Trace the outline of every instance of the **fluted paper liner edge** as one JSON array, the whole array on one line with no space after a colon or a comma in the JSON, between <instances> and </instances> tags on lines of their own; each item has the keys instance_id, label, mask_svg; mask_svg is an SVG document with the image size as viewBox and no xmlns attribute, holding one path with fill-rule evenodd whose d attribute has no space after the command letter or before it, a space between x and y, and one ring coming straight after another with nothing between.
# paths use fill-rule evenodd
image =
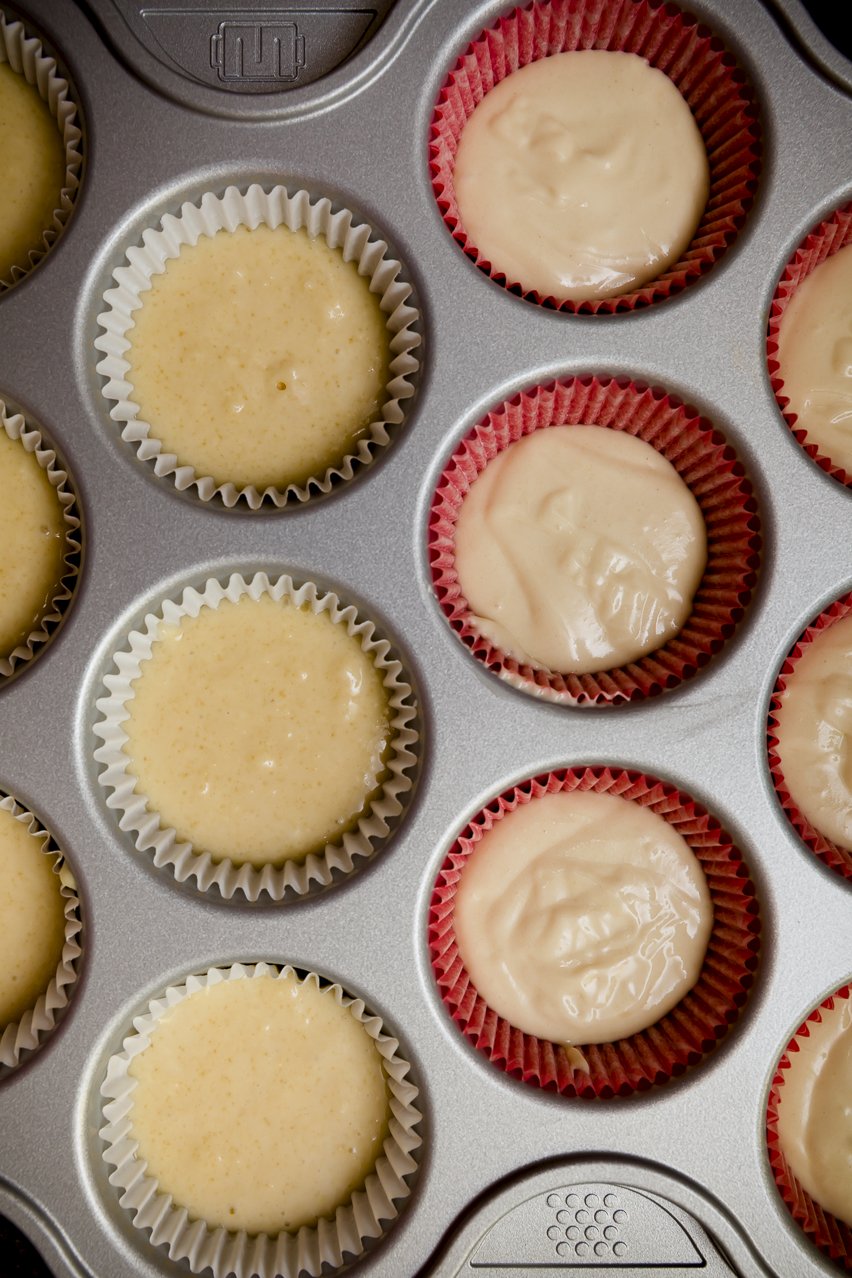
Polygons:
<instances>
[{"instance_id":1,"label":"fluted paper liner edge","mask_svg":"<svg viewBox=\"0 0 852 1278\"><path fill-rule=\"evenodd\" d=\"M124 647L113 656L113 671L103 678L109 695L97 699L98 718L93 731L103 744L94 751L100 785L110 791L106 805L118 813L120 829L132 833L137 850L150 853L157 868L168 867L180 883L192 878L201 892L217 889L226 900L240 892L254 902L263 892L278 902L288 894L300 896L329 886L338 877L354 872L364 860L378 852L404 810L404 797L413 790L419 735L416 729L417 709L414 692L398 659L391 655L391 645L353 605L343 603L331 590L323 593L310 580L298 586L286 574L273 579L261 571L248 580L238 573L231 574L226 583L211 577L200 590L187 586L178 599L162 599L157 613L147 612L142 627L124 636ZM132 685L150 654L162 623L177 623L183 616L195 616L205 607L215 608L225 599L235 602L245 596L256 600L265 595L328 614L334 623L343 625L371 659L382 678L388 699L391 751L386 766L387 775L380 793L352 831L302 860L287 860L279 867L238 864L228 859L215 860L208 852L198 852L151 809L128 768L130 759L123 749L128 739L122 725L129 716L127 706L134 696Z\"/></svg>"},{"instance_id":2,"label":"fluted paper liner edge","mask_svg":"<svg viewBox=\"0 0 852 1278\"><path fill-rule=\"evenodd\" d=\"M433 886L428 915L428 947L440 998L460 1032L495 1066L532 1087L587 1099L630 1095L663 1083L695 1066L714 1048L741 1014L758 965L760 946L760 917L754 886L742 855L713 816L673 785L648 775L611 766L577 766L551 771L525 780L495 796L459 832L441 864ZM698 981L676 1006L648 1028L617 1042L593 1045L553 1043L524 1033L487 1005L466 971L456 943L453 918L457 888L465 862L485 832L516 807L550 793L578 790L610 794L649 808L679 831L702 866L713 903L714 921Z\"/></svg>"},{"instance_id":3,"label":"fluted paper liner edge","mask_svg":"<svg viewBox=\"0 0 852 1278\"><path fill-rule=\"evenodd\" d=\"M39 264L61 236L74 208L80 185L83 162L82 139L77 106L70 96L70 83L59 74L55 59L46 53L40 39L21 21L8 14L0 7L0 63L6 62L32 86L47 105L59 128L65 150L66 174L51 224L43 230L42 242L28 250L29 265L12 265L9 278L0 278L0 297Z\"/></svg>"},{"instance_id":4,"label":"fluted paper liner edge","mask_svg":"<svg viewBox=\"0 0 852 1278\"><path fill-rule=\"evenodd\" d=\"M78 501L68 473L61 465L55 451L47 445L40 430L20 413L8 413L6 404L0 396L0 427L11 440L20 442L23 448L34 457L38 465L45 471L60 504L66 531L66 548L63 557L63 572L56 584L56 589L36 628L30 632L26 640L7 654L0 653L0 685L21 666L37 656L50 639L63 619L78 583L82 543Z\"/></svg>"},{"instance_id":5,"label":"fluted paper liner edge","mask_svg":"<svg viewBox=\"0 0 852 1278\"><path fill-rule=\"evenodd\" d=\"M67 1007L78 976L79 960L82 952L80 938L82 927L80 901L74 876L64 856L38 818L9 795L0 792L0 808L25 825L30 835L39 843L42 854L51 858L60 883L60 894L64 902L65 936L60 962L46 989L18 1021L0 1027L0 1081L41 1045L56 1026L60 1014Z\"/></svg>"},{"instance_id":6,"label":"fluted paper liner edge","mask_svg":"<svg viewBox=\"0 0 852 1278\"><path fill-rule=\"evenodd\" d=\"M411 1066L399 1053L399 1042L384 1030L382 1020L337 984L326 986L324 992L350 1011L374 1042L382 1058L390 1105L390 1130L381 1155L362 1188L338 1208L333 1219L324 1218L293 1233L248 1235L245 1231L234 1232L196 1220L159 1189L139 1154L132 1126L134 1081L127 1072L132 1059L147 1047L160 1017L178 1002L208 985L260 976L296 976L298 980L321 982L314 972L302 976L291 967L262 962L255 965L235 964L226 968L214 967L199 975L190 975L184 984L169 987L161 997L150 1001L147 1013L134 1020L134 1032L124 1040L122 1051L110 1058L101 1088L105 1125L99 1133L106 1144L102 1158L112 1168L110 1183L121 1191L120 1202L138 1229L148 1232L153 1246L166 1246L171 1260L186 1261L195 1274L209 1267L217 1278L233 1273L239 1278L295 1278L306 1272L314 1278L361 1255L370 1240L379 1239L399 1213L401 1202L411 1194L410 1178L417 1169L422 1137L415 1129L423 1116L415 1104L420 1090L407 1079Z\"/></svg>"},{"instance_id":7,"label":"fluted paper liner edge","mask_svg":"<svg viewBox=\"0 0 852 1278\"><path fill-rule=\"evenodd\" d=\"M180 492L193 487L203 503L219 498L228 509L242 500L254 511L266 503L280 508L328 492L340 481L349 481L387 446L406 420L406 402L414 395L420 364L415 352L421 342L418 311L409 303L413 288L402 275L402 264L388 256L388 245L345 207L335 211L329 198L314 199L302 189L291 195L283 185L266 189L255 183L243 191L231 185L220 195L207 191L197 203L184 202L178 215L165 214L157 227L150 227L142 234L142 243L128 248L125 261L113 273L113 284L102 297L107 309L97 317L100 331L94 345L103 356L96 368L104 380L101 393L110 404L109 416L120 426L122 439L134 446L140 460L151 463L156 476L170 479ZM371 424L366 435L339 461L308 481L260 489L253 485L240 486L199 474L193 465L179 463L176 455L165 451L134 397L131 363L126 357L131 348L135 311L144 305L144 295L153 276L164 272L167 261L178 256L183 246L196 244L200 238L244 226L253 229L261 225L307 230L311 237L321 236L332 248L340 249L345 261L353 261L379 299L389 335L389 379L380 418Z\"/></svg>"},{"instance_id":8,"label":"fluted paper liner edge","mask_svg":"<svg viewBox=\"0 0 852 1278\"><path fill-rule=\"evenodd\" d=\"M798 1039L809 1036L809 1024L820 1019L823 1010L833 1011L835 1002L848 1000L852 995L852 985L843 984L811 1011L791 1038L782 1052L773 1075L767 1103L766 1122L766 1140L770 1169L783 1202L796 1223L815 1246L848 1271L852 1271L852 1226L824 1209L805 1189L793 1173L781 1147L778 1135L778 1105L786 1074L792 1067L791 1054L798 1051L796 1044Z\"/></svg>"}]
</instances>

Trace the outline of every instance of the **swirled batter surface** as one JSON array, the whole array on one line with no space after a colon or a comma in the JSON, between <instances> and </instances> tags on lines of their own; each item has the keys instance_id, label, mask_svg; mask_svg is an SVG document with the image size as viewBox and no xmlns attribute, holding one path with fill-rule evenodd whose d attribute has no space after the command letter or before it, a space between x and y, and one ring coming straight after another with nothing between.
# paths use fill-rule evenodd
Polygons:
<instances>
[{"instance_id":1,"label":"swirled batter surface","mask_svg":"<svg viewBox=\"0 0 852 1278\"><path fill-rule=\"evenodd\" d=\"M812 1197L826 1210L847 1223L852 1225L852 1004L847 1000L836 999L832 1010L820 1008L820 1021L808 1021L809 1035L797 1037L798 1051L788 1053L791 1067L784 1075L784 1085L779 1089L778 1134L780 1143L793 1173Z\"/></svg>"},{"instance_id":2,"label":"swirled batter surface","mask_svg":"<svg viewBox=\"0 0 852 1278\"><path fill-rule=\"evenodd\" d=\"M779 361L784 395L789 397L789 410L797 415L797 425L805 429L810 442L817 444L821 453L852 474L852 247L851 243L824 261L797 287L784 312L779 329Z\"/></svg>"},{"instance_id":3,"label":"swirled batter surface","mask_svg":"<svg viewBox=\"0 0 852 1278\"><path fill-rule=\"evenodd\" d=\"M784 777L792 799L807 819L824 835L846 849L852 850L852 615L820 631L803 651L786 683L777 717L777 748Z\"/></svg>"},{"instance_id":4,"label":"swirled batter surface","mask_svg":"<svg viewBox=\"0 0 852 1278\"><path fill-rule=\"evenodd\" d=\"M535 61L507 76L485 95L464 127L458 148L454 180L461 220L467 234L493 268L540 295L577 300L608 297L632 291L657 276L680 258L692 239L708 198L709 169L703 140L686 102L671 80L635 54L594 50L562 53Z\"/></svg>"},{"instance_id":5,"label":"swirled batter surface","mask_svg":"<svg viewBox=\"0 0 852 1278\"><path fill-rule=\"evenodd\" d=\"M499 453L478 476L460 507L456 530L456 565L461 589L470 606L476 628L501 651L525 663L564 673L585 673L614 668L652 652L678 633L687 618L706 563L706 529L697 501L671 464L653 447L622 431L592 426L561 426L535 431Z\"/></svg>"},{"instance_id":6,"label":"swirled batter surface","mask_svg":"<svg viewBox=\"0 0 852 1278\"><path fill-rule=\"evenodd\" d=\"M577 791L549 794L520 805L485 833L462 869L455 906L455 928L460 954L477 990L493 1010L525 1033L556 1042L583 1045L619 1040L655 1023L692 988L700 972L712 924L712 904L703 871L684 839L666 821L648 809L616 796Z\"/></svg>"}]
</instances>

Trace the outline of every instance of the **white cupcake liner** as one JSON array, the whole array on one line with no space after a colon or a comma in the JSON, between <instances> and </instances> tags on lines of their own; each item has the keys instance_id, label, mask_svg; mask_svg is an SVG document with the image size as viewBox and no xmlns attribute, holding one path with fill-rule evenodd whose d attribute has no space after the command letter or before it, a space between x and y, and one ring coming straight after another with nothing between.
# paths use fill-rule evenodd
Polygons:
<instances>
[{"instance_id":1,"label":"white cupcake liner","mask_svg":"<svg viewBox=\"0 0 852 1278\"><path fill-rule=\"evenodd\" d=\"M213 577L200 590L186 587L179 600L165 599L159 613L147 613L142 628L127 635L127 646L113 656L116 672L103 678L110 695L96 700L100 716L93 729L103 743L94 752L95 761L104 766L97 779L110 793L106 806L119 812L119 828L134 834L136 849L152 853L155 866L169 868L180 883L192 878L200 891L218 890L226 900L241 892L253 902L264 892L275 901L327 888L335 879L348 874L377 851L403 811L403 797L414 788L412 772L417 761L416 701L400 662L390 654L390 641L377 635L373 622L360 618L354 605L344 605L333 592L322 593L311 581L298 586L286 574L272 580L261 571L248 580L234 572L224 585ZM276 601L286 597L296 606L308 605L315 613L326 612L334 623L343 624L382 675L388 699L392 736L387 778L380 793L354 829L303 860L287 860L281 867L240 864L196 851L191 842L182 840L174 828L164 825L143 794L137 791L137 779L127 770L131 760L124 750L128 737L122 725L129 717L128 703L134 696L132 683L141 674L143 662L149 658L162 623L175 624L184 616L197 616L203 607L215 608L225 599L235 602L246 594L255 600L266 594Z\"/></svg>"},{"instance_id":2,"label":"white cupcake liner","mask_svg":"<svg viewBox=\"0 0 852 1278\"><path fill-rule=\"evenodd\" d=\"M57 1024L60 1014L67 1007L77 976L81 952L80 935L82 929L80 902L74 877L65 859L37 817L17 803L14 799L0 792L0 807L26 826L29 834L38 841L42 853L52 859L54 871L60 879L60 893L64 901L65 939L60 962L47 988L19 1020L0 1027L0 1080L40 1046Z\"/></svg>"},{"instance_id":3,"label":"white cupcake liner","mask_svg":"<svg viewBox=\"0 0 852 1278\"><path fill-rule=\"evenodd\" d=\"M72 98L69 82L59 74L55 59L46 53L40 40L19 21L0 8L0 63L6 62L33 86L47 105L58 126L64 144L66 161L66 176L51 224L43 230L42 243L29 250L29 266L13 265L8 279L0 277L0 296L30 272L45 256L60 237L72 213L80 186L83 163L81 130L78 121L78 109Z\"/></svg>"},{"instance_id":4,"label":"white cupcake liner","mask_svg":"<svg viewBox=\"0 0 852 1278\"><path fill-rule=\"evenodd\" d=\"M185 202L178 216L166 214L157 228L147 228L140 244L127 250L126 262L112 273L115 286L103 294L107 309L97 317L102 330L94 345L104 356L96 368L105 380L101 393L111 403L110 418L122 426L121 438L135 446L139 459L151 463L157 477L170 478L179 491L193 487L204 503L218 497L226 507L232 507L242 498L253 511L265 503L280 507L329 492L336 483L350 480L358 470L371 463L405 419L404 402L414 394L419 362L414 352L422 340L414 328L420 313L408 303L412 286L400 278L401 264L387 256L388 246L346 208L335 211L328 198L313 201L303 189L292 195L281 185L267 191L255 183L243 191L230 185L221 196L208 191L196 204ZM354 451L303 484L289 484L286 488L242 486L200 475L192 465L180 465L175 454L166 452L136 403L128 358L135 311L142 306L153 276L164 272L168 260L177 257L184 245L195 245L201 237L246 226L253 230L262 224L274 229L283 224L293 230L305 228L312 237L322 236L332 248L341 248L344 260L356 262L359 274L369 279L371 292L379 296L389 335L391 362L381 418L371 424L367 435L358 441Z\"/></svg>"},{"instance_id":5,"label":"white cupcake liner","mask_svg":"<svg viewBox=\"0 0 852 1278\"><path fill-rule=\"evenodd\" d=\"M81 523L78 512L77 499L68 474L59 464L55 451L46 446L40 431L20 413L8 413L6 404L0 397L0 427L10 439L19 441L25 450L34 456L39 466L45 471L61 505L66 531L66 546L62 576L56 584L56 590L36 629L30 632L25 642L20 644L7 654L0 653L0 686L20 666L36 656L53 634L64 616L77 584L81 563Z\"/></svg>"},{"instance_id":6,"label":"white cupcake liner","mask_svg":"<svg viewBox=\"0 0 852 1278\"><path fill-rule=\"evenodd\" d=\"M296 977L322 985L314 972L300 978L291 966L274 966L263 962L249 966L238 964L189 976L184 985L169 987L161 998L150 1001L148 1012L133 1021L135 1032L123 1041L122 1051L110 1058L102 1087L104 1125L99 1134L106 1143L102 1158L112 1168L109 1183L122 1191L119 1204L132 1215L134 1226L149 1233L152 1246L165 1246L172 1261L185 1261L194 1274L210 1268L215 1278L233 1274L240 1278L294 1278L306 1274L316 1278L362 1255L370 1239L379 1239L399 1213L399 1203L411 1194L409 1179L417 1169L422 1138L415 1129L422 1116L415 1103L419 1093L417 1087L407 1079L411 1065L400 1056L398 1041L385 1031L380 1017L368 1012L363 1001L349 995L337 984L326 986L326 994L348 1009L375 1043L382 1059L391 1110L390 1127L382 1152L364 1186L338 1208L333 1219L324 1218L293 1233L248 1235L245 1231L235 1232L190 1219L187 1211L161 1191L139 1154L132 1123L134 1080L128 1073L130 1062L149 1045L151 1034L165 1012L189 995L211 984L266 975Z\"/></svg>"}]
</instances>

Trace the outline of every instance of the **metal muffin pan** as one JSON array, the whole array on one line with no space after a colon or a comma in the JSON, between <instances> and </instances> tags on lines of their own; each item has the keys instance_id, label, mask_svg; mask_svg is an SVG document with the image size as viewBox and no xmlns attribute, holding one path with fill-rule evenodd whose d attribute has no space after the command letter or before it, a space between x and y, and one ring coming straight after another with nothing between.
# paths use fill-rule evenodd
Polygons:
<instances>
[{"instance_id":1,"label":"metal muffin pan","mask_svg":"<svg viewBox=\"0 0 852 1278\"><path fill-rule=\"evenodd\" d=\"M29 1234L58 1278L153 1278L185 1272L131 1226L100 1163L98 1088L107 1058L140 1008L169 983L215 963L266 958L316 970L363 998L398 1033L422 1089L424 1153L413 1195L387 1237L354 1270L383 1277L585 1270L589 1260L544 1241L550 1212L580 1210L586 1194L613 1195L631 1249L617 1273L694 1271L803 1278L838 1272L796 1228L777 1194L765 1153L764 1114L776 1057L810 1008L852 974L850 888L800 845L772 790L766 759L766 711L780 662L809 619L852 585L850 494L809 461L780 417L765 370L765 319L780 270L809 227L852 194L852 101L841 80L819 72L821 51L791 42L798 4L783 22L758 0L694 0L686 6L721 36L753 79L763 114L764 168L756 204L730 251L705 277L674 299L637 314L576 318L544 311L507 294L467 260L448 235L431 192L427 132L438 87L464 45L510 6L503 0L398 0L349 61L311 84L243 94L191 79L139 41L126 14L142 5L22 0L21 8L65 60L83 108L87 163L79 205L61 242L35 272L0 301L0 392L24 408L67 458L81 498L85 562L73 608L42 656L0 690L0 786L42 817L75 868L84 907L84 970L67 1016L42 1050L0 1085L0 1210ZM432 593L424 533L433 488L450 450L491 405L536 382L575 372L617 373L659 385L698 407L729 437L750 473L760 506L765 553L757 593L733 640L690 682L637 706L576 711L537 703L486 674L453 636ZM516 1083L479 1056L452 1024L435 989L426 944L426 911L435 874L456 832L489 798L520 779L560 765L609 762L663 776L707 806L739 843L757 884L763 920L762 964L743 1016L720 1047L680 1079L629 1100L569 1101ZM94 701L114 646L149 602L190 581L260 567L333 586L392 636L418 687L425 735L417 794L391 845L342 886L292 905L247 906L205 898L155 869L118 829L95 777ZM325 194L367 219L401 260L422 310L424 372L407 423L376 465L325 500L271 515L204 507L155 477L119 438L100 392L94 339L108 277L147 222L201 192L256 180ZM206 39L246 7L185 4L180 12L206 15Z\"/></svg>"}]
</instances>

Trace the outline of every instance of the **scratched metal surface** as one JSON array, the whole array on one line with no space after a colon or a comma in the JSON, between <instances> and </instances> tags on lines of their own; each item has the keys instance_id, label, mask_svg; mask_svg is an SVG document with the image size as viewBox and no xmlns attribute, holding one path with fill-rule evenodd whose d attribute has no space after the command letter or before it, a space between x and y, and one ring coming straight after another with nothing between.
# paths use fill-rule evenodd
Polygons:
<instances>
[{"instance_id":1,"label":"scratched metal surface","mask_svg":"<svg viewBox=\"0 0 852 1278\"><path fill-rule=\"evenodd\" d=\"M33 1238L57 1278L156 1278L184 1272L133 1229L106 1182L99 1156L97 1087L106 1061L138 1008L170 982L209 964L264 957L318 970L359 994L397 1030L423 1089L425 1157L413 1196L397 1225L357 1271L393 1278L419 1271L456 1274L486 1224L546 1182L618 1180L670 1198L698 1219L740 1274L806 1278L834 1271L793 1226L775 1191L765 1155L762 1116L777 1054L810 1007L852 974L850 889L802 848L777 806L766 771L764 733L768 698L780 661L809 618L852 584L850 494L824 476L801 451L777 413L763 364L766 314L781 266L809 226L852 193L852 103L839 78L802 52L760 0L692 0L689 6L719 32L751 74L763 109L765 165L758 201L732 251L697 285L670 302L633 316L574 318L530 307L487 280L450 240L432 197L426 161L427 128L441 79L467 41L509 6L502 0L401 0L343 68L288 92L239 94L186 79L137 43L111 0L20 5L63 54L83 103L88 165L80 205L60 246L34 274L0 301L0 390L47 430L69 461L83 501L86 558L77 600L57 638L29 670L0 691L0 787L41 814L74 865L85 903L86 963L70 1014L42 1051L0 1086L0 1209ZM576 371L624 373L662 385L697 405L725 431L749 469L759 497L766 552L757 597L734 642L694 681L644 705L601 713L542 706L485 675L452 635L431 593L423 535L432 487L449 451L486 409L521 387ZM428 963L424 925L431 882L453 836L483 802L512 782L552 766L608 761L667 777L706 804L741 843L758 885L764 926L761 969L746 1012L723 1046L682 1080L634 1099L590 1104L543 1095L503 1076L463 1041L439 1003ZM94 701L109 655L132 620L164 594L229 568L283 570L332 584L390 631L421 688L425 759L416 800L394 844L342 887L296 906L253 908L217 903L176 887L119 833L94 779ZM257 180L305 187L348 205L382 232L404 264L423 310L425 372L409 423L380 463L328 500L270 516L202 508L150 474L111 427L95 370L95 320L110 273L145 225L202 191ZM483 1205L456 1240L446 1238L457 1215L483 1191L528 1168L530 1177Z\"/></svg>"}]
</instances>

